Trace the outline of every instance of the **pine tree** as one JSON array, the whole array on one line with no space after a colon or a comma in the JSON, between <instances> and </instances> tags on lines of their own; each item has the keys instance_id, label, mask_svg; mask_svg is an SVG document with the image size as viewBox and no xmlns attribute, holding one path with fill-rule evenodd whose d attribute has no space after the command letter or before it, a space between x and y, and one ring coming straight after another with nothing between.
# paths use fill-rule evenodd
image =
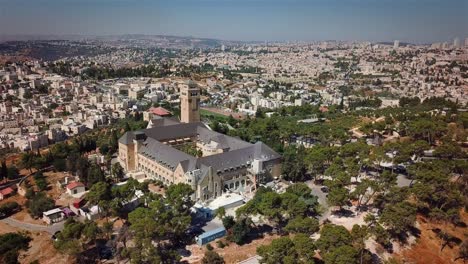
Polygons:
<instances>
[{"instance_id":1,"label":"pine tree","mask_svg":"<svg viewBox=\"0 0 468 264\"><path fill-rule=\"evenodd\" d=\"M0 174L0 180L2 180L6 178L7 178L8 173L8 169L6 163L5 159L4 161L3 159L1 163Z\"/></svg>"}]
</instances>

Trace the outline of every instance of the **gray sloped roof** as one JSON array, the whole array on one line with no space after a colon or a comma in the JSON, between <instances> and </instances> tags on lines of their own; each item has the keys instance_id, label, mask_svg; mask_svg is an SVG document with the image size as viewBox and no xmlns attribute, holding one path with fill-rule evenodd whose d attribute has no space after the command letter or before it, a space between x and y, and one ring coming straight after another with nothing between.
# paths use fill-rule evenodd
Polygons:
<instances>
[{"instance_id":1,"label":"gray sloped roof","mask_svg":"<svg viewBox=\"0 0 468 264\"><path fill-rule=\"evenodd\" d=\"M250 146L251 144L240 139L233 137L232 137L207 129L204 127L199 126L197 129L198 135L198 139L206 144L208 144L212 141L216 142L218 143L218 147L224 149L229 149L230 151Z\"/></svg>"},{"instance_id":2,"label":"gray sloped roof","mask_svg":"<svg viewBox=\"0 0 468 264\"><path fill-rule=\"evenodd\" d=\"M207 129L204 124L199 122L193 123L175 123L173 120L161 122L167 118L163 118L161 119L154 119L153 121L160 124L155 127L138 131L130 132L126 132L118 141L124 144L131 144L134 139L136 133L144 133L146 137L161 141L179 138L198 136L199 140L207 144L213 141L217 142L219 148L225 149L234 150L250 146L251 144L240 139L232 137Z\"/></svg>"},{"instance_id":3,"label":"gray sloped roof","mask_svg":"<svg viewBox=\"0 0 468 264\"><path fill-rule=\"evenodd\" d=\"M264 160L270 160L277 159L281 158L281 155L280 155L271 148L262 142L258 142L254 144L254 149L255 149L254 153L254 157L257 159Z\"/></svg>"},{"instance_id":4,"label":"gray sloped roof","mask_svg":"<svg viewBox=\"0 0 468 264\"><path fill-rule=\"evenodd\" d=\"M180 124L177 121L169 118L163 118L159 116L155 116L154 118L150 120L152 127L162 127L166 126Z\"/></svg>"},{"instance_id":5,"label":"gray sloped roof","mask_svg":"<svg viewBox=\"0 0 468 264\"><path fill-rule=\"evenodd\" d=\"M199 158L200 162L206 166L211 167L216 171L221 171L225 169L234 168L245 165L252 159L252 147L247 147L249 148L240 149L227 152L219 154L207 156Z\"/></svg>"},{"instance_id":6,"label":"gray sloped roof","mask_svg":"<svg viewBox=\"0 0 468 264\"><path fill-rule=\"evenodd\" d=\"M181 165L184 172L191 171L195 169L199 169L204 165L200 164L200 163L198 158L192 157L192 159L185 160L180 162Z\"/></svg>"},{"instance_id":7,"label":"gray sloped roof","mask_svg":"<svg viewBox=\"0 0 468 264\"><path fill-rule=\"evenodd\" d=\"M163 122L162 126L158 126L148 129L131 132L126 132L119 140L119 142L127 145L132 143L134 139L139 139L144 140L142 146L139 150L140 153L160 163L164 164L174 171L180 163L185 172L201 168L203 177L208 174L210 167L215 171L222 171L226 169L233 169L244 166L248 166L255 158L264 161L278 159L282 157L272 149L261 142L251 144L238 138L232 137L207 129L202 122L192 123L177 123L172 121ZM173 147L159 141L198 136L198 140L208 144L212 141L217 142L219 148L227 149L227 152L199 158L194 157Z\"/></svg>"},{"instance_id":8,"label":"gray sloped roof","mask_svg":"<svg viewBox=\"0 0 468 264\"><path fill-rule=\"evenodd\" d=\"M179 163L183 162L188 165L196 165L196 158L172 147L164 144L156 140L151 138L147 138L143 144L143 146L139 149L139 153L151 158L159 163L165 164L168 167L173 171L176 169Z\"/></svg>"},{"instance_id":9,"label":"gray sloped roof","mask_svg":"<svg viewBox=\"0 0 468 264\"><path fill-rule=\"evenodd\" d=\"M121 143L127 145L132 143L134 139L135 138L133 133L131 132L127 132L119 139L119 143Z\"/></svg>"},{"instance_id":10,"label":"gray sloped roof","mask_svg":"<svg viewBox=\"0 0 468 264\"><path fill-rule=\"evenodd\" d=\"M156 127L152 128L143 130L147 137L152 138L159 141L177 138L190 137L197 135L197 128L201 123L178 123L180 124L166 125L168 126Z\"/></svg>"},{"instance_id":11,"label":"gray sloped roof","mask_svg":"<svg viewBox=\"0 0 468 264\"><path fill-rule=\"evenodd\" d=\"M219 154L203 157L199 158L200 163L206 166L213 167L216 171L220 170L221 171L227 169L240 167L248 165L255 159L264 160L272 160L280 158L281 156L273 150L261 142L257 142L257 143L244 148L242 148Z\"/></svg>"}]
</instances>

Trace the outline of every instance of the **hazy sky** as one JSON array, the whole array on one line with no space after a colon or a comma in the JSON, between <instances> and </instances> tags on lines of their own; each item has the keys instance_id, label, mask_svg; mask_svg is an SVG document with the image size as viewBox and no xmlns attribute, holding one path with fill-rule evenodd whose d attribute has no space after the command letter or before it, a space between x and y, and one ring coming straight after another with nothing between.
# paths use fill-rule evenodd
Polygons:
<instances>
[{"instance_id":1,"label":"hazy sky","mask_svg":"<svg viewBox=\"0 0 468 264\"><path fill-rule=\"evenodd\" d=\"M218 38L230 40L325 40L333 39L340 40L359 40L382 41L398 39L402 41L419 42L429 42L450 40L457 36L463 39L468 36L468 0L163 0L0 0L0 34L85 34L97 35L120 34L161 34Z\"/></svg>"}]
</instances>

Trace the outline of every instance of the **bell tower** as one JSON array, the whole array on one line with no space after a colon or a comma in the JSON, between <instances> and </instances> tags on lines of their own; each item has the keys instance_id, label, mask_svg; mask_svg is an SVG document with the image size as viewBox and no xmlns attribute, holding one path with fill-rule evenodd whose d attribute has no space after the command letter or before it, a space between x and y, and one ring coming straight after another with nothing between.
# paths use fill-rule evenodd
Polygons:
<instances>
[{"instance_id":1,"label":"bell tower","mask_svg":"<svg viewBox=\"0 0 468 264\"><path fill-rule=\"evenodd\" d=\"M184 123L199 122L200 120L199 106L200 100L200 90L195 82L189 81L188 83L181 86L180 91L181 113L181 122Z\"/></svg>"}]
</instances>

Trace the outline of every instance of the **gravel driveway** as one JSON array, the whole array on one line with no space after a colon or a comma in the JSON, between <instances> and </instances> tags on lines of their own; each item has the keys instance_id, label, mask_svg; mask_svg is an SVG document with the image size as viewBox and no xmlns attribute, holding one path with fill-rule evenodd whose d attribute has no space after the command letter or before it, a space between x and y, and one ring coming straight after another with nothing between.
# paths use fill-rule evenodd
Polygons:
<instances>
[{"instance_id":1,"label":"gravel driveway","mask_svg":"<svg viewBox=\"0 0 468 264\"><path fill-rule=\"evenodd\" d=\"M47 226L33 224L19 221L10 217L0 220L1 221L11 226L19 228L24 230L37 232L38 231L45 231L52 235L53 234L57 232L62 230L64 225L64 221Z\"/></svg>"}]
</instances>

